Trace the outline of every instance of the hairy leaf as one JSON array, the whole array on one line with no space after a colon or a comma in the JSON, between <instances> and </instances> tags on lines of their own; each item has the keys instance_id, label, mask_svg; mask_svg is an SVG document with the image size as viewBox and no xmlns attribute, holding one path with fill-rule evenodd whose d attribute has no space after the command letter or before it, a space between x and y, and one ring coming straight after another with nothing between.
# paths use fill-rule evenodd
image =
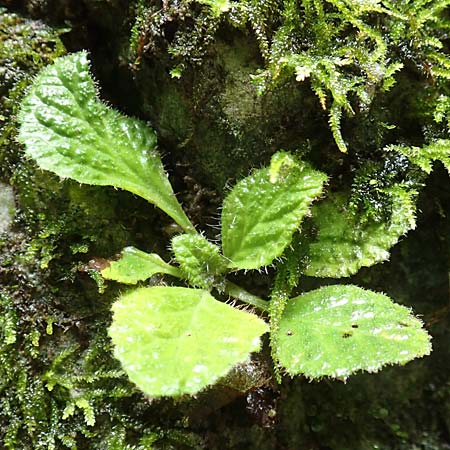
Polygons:
<instances>
[{"instance_id":1,"label":"hairy leaf","mask_svg":"<svg viewBox=\"0 0 450 450\"><path fill-rule=\"evenodd\" d=\"M407 191L399 186L388 191L392 198L392 214L389 222L377 222L373 221L360 222L353 212L349 211L347 197L342 194L337 194L312 208L312 214L317 233L316 240L309 245L309 261L304 271L306 275L318 277L332 277L336 278L349 276L355 273L362 267L368 267L389 258L389 249L396 244L401 236L411 229L415 228L415 205L413 199L415 192Z\"/></svg>"},{"instance_id":2,"label":"hairy leaf","mask_svg":"<svg viewBox=\"0 0 450 450\"><path fill-rule=\"evenodd\" d=\"M217 301L207 292L202 290L173 287L153 287L135 289L123 295L113 306L114 316L109 332L115 346L115 355L121 362L129 377L143 392L152 397L165 396L179 396L183 394L195 394L225 375L233 366L246 360L250 353L260 349L260 336L267 331L267 325L255 315L234 308L228 305Z\"/></svg>"},{"instance_id":3,"label":"hairy leaf","mask_svg":"<svg viewBox=\"0 0 450 450\"><path fill-rule=\"evenodd\" d=\"M229 267L239 269L255 269L271 263L277 257L281 255L286 247L291 241L293 233L298 229L303 218L309 211L311 202L321 194L323 184L327 179L326 175L311 168L308 164L296 160L286 152L279 152L272 158L271 167L255 170L251 175L237 183L225 200L223 205L222 220L222 233L223 253L230 261Z\"/></svg>"},{"instance_id":4,"label":"hairy leaf","mask_svg":"<svg viewBox=\"0 0 450 450\"><path fill-rule=\"evenodd\" d=\"M33 158L41 168L86 184L109 185L127 190L144 198L162 209L187 231L193 231L193 227L178 202L163 168L160 157L156 149L156 135L144 122L122 115L100 102L97 97L97 90L89 72L89 63L85 51L56 59L54 64L45 68L36 78L28 94L22 102L20 114L21 126L19 136L20 141L25 144L27 155Z\"/></svg>"},{"instance_id":5,"label":"hairy leaf","mask_svg":"<svg viewBox=\"0 0 450 450\"><path fill-rule=\"evenodd\" d=\"M437 160L441 161L450 174L450 140L444 139L439 139L426 146L421 147L391 146L388 149L397 151L406 156L410 161L418 166L427 173L431 173L432 169L432 163Z\"/></svg>"},{"instance_id":6,"label":"hairy leaf","mask_svg":"<svg viewBox=\"0 0 450 450\"><path fill-rule=\"evenodd\" d=\"M392 302L387 296L350 285L338 285L326 287L306 293L290 300L285 310L279 327L276 354L280 363L290 375L303 374L311 379L326 376L343 379L358 370L377 371L386 364L403 364L415 358L429 354L431 350L430 338L419 320L413 317L408 309Z\"/></svg>"},{"instance_id":7,"label":"hairy leaf","mask_svg":"<svg viewBox=\"0 0 450 450\"><path fill-rule=\"evenodd\" d=\"M116 261L112 261L109 266L101 271L101 275L106 279L128 284L135 284L140 281L143 281L158 273L164 273L178 277L181 275L179 269L168 264L157 254L149 254L133 247L126 247L122 252L120 259Z\"/></svg>"},{"instance_id":8,"label":"hairy leaf","mask_svg":"<svg viewBox=\"0 0 450 450\"><path fill-rule=\"evenodd\" d=\"M198 234L184 234L173 237L172 241L172 248L176 258L180 265L181 271L191 284L195 286L210 289L219 276L226 271L227 267L225 258L221 255L218 247L205 239L204 237Z\"/></svg>"}]
</instances>

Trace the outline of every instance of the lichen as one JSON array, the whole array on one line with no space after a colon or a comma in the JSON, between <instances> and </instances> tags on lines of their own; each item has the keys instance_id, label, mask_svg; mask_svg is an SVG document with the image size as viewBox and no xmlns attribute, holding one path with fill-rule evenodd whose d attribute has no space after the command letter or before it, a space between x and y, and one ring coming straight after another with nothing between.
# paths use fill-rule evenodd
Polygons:
<instances>
[{"instance_id":1,"label":"lichen","mask_svg":"<svg viewBox=\"0 0 450 450\"><path fill-rule=\"evenodd\" d=\"M15 212L15 204L13 192L12 188L8 185L0 182L0 235L8 230L13 220Z\"/></svg>"}]
</instances>

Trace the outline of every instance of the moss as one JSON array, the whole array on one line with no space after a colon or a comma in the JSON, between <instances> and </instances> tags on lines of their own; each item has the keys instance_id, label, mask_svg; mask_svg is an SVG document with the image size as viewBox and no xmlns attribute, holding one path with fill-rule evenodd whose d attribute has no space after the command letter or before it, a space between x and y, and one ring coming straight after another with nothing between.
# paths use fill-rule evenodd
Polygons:
<instances>
[{"instance_id":1,"label":"moss","mask_svg":"<svg viewBox=\"0 0 450 450\"><path fill-rule=\"evenodd\" d=\"M409 142L418 145L442 132L442 128L433 124L433 113L445 117L446 71L450 63L444 51L448 18L444 11L447 2L437 2L428 8L420 4L412 7L408 1L390 4L383 10L377 2L344 3L339 1L232 2L219 14L214 8L215 2L188 2L181 4L154 5L142 0L138 4L136 20L141 26L133 28L133 39L140 42L136 79L138 91L142 94L145 114L149 116L164 138L168 149L181 149L175 158L193 166L191 175L220 191L227 181L266 161L279 148L311 150L309 157L331 172L342 171L342 161L335 148L352 153L345 160L346 172L363 159L381 163L386 145L395 142ZM180 79L170 79L170 72L174 67ZM157 66L150 61L157 57Z\"/></svg>"},{"instance_id":2,"label":"moss","mask_svg":"<svg viewBox=\"0 0 450 450\"><path fill-rule=\"evenodd\" d=\"M27 85L31 82L33 76L40 68L49 63L56 57L64 53L64 48L58 36L60 32L51 29L40 23L27 21L14 14L8 14L4 8L0 8L0 90L1 94L0 107L0 177L5 178L10 175L11 168L17 160L15 137L15 125L14 117L17 112L19 102Z\"/></svg>"},{"instance_id":3,"label":"moss","mask_svg":"<svg viewBox=\"0 0 450 450\"><path fill-rule=\"evenodd\" d=\"M390 263L360 272L355 282L377 290L387 290L392 297L422 313L435 337L433 357L376 375L358 375L347 384L285 380L275 389L266 370L251 383L238 372L237 386L221 386L197 399L157 402L142 397L125 378L113 357L106 331L110 321L109 307L118 287L109 286L101 296L86 271L127 244L164 254L165 242L160 238L167 222L142 201L108 188L91 188L55 178L22 161L21 150L14 142L14 116L18 99L35 71L63 51L56 30L2 11L1 19L9 50L0 54L9 78L2 78L0 168L2 180L12 180L20 208L13 229L1 239L0 270L0 442L4 448L83 448L119 450L161 449L324 448L333 450L444 449L449 436L448 321L449 208L446 173L438 167L421 196L419 229L395 249ZM416 145L447 132L447 82L428 67L430 46L417 45L428 35L446 41L442 20L414 25L414 13L404 20L373 14L362 17L367 25L390 28L386 36L393 60L404 62L406 68L395 76L397 83L388 93L381 92L381 84L370 84L371 104L367 109L351 92L348 97L356 115L342 118L341 130L349 148L348 156L338 152L327 122L329 113L323 110L308 78L299 84L289 67L275 80L269 80L283 51L298 52L312 48L317 35L343 19L329 1L323 31L313 19L307 23L288 16L290 2L249 2L251 15L234 7L218 16L209 14L207 4L170 2L167 10L158 2L141 1L132 41L132 71L128 72L121 53L130 41L108 45L118 9L118 2L25 2L34 13L73 19L73 10L88 11L86 20L78 11L75 30L101 22L98 12L112 4L103 26L94 29L97 42L93 62L110 82L104 93L114 99L117 86L129 85L132 78L141 98L119 92L120 105L150 120L158 130L160 144L177 191L201 224L211 222L226 183L267 160L278 148L295 149L333 176L329 189L353 188L356 210L381 218L388 206L378 190L395 182L424 182L400 156L384 152L385 144L404 141ZM250 76L264 69L269 88L259 96ZM269 276L254 277L249 287L267 290ZM344 77L363 73L360 67L334 67ZM359 49L375 51L371 38L358 40ZM358 31L350 25L341 32L350 39ZM307 289L318 280L301 279L302 288ZM171 77L173 67L182 69L180 78Z\"/></svg>"},{"instance_id":4,"label":"moss","mask_svg":"<svg viewBox=\"0 0 450 450\"><path fill-rule=\"evenodd\" d=\"M307 121L305 104L309 105L312 97L305 96L303 91L293 91L291 85L280 87L264 96L258 96L250 76L258 67L258 50L255 41L249 41L247 34L236 33L233 38L218 38L214 49L198 70L187 68L181 80L170 78L170 61L162 57L157 67L149 60L143 60L135 76L138 89L142 98L143 110L159 132L161 147L170 151L171 160L188 167L187 171L201 186L216 188L220 193L227 182L248 172L250 168L268 162L271 154L281 146L290 149L307 146L305 125L321 126L313 120L321 121L321 117L310 117ZM281 138L276 143L272 136L276 134ZM321 140L324 136L320 135L313 139Z\"/></svg>"},{"instance_id":5,"label":"moss","mask_svg":"<svg viewBox=\"0 0 450 450\"><path fill-rule=\"evenodd\" d=\"M20 98L36 71L50 62L64 51L57 32L39 22L28 20L2 10L0 16L0 38L4 42L0 54L3 69L0 79L2 118L0 149L1 178L13 184L18 206L15 222L0 241L0 360L0 443L4 449L43 449L78 448L137 449L146 448L162 434L145 420L147 402L127 380L111 353L111 344L106 334L110 318L109 306L116 290L100 298L93 281L85 274L89 260L99 255L110 256L127 243L136 242L130 238L130 223L139 222L140 213L147 217L149 206L137 199L131 215L118 212L124 203L123 193L80 186L70 182L63 183L55 177L37 170L31 162L24 159L22 150L15 140L16 129L15 116ZM142 222L133 229L133 236L150 225ZM120 215L127 217L125 221L116 221Z\"/></svg>"},{"instance_id":6,"label":"moss","mask_svg":"<svg viewBox=\"0 0 450 450\"><path fill-rule=\"evenodd\" d=\"M138 442L159 436L146 427L144 418L145 402L130 384L111 354L111 344L105 333L109 319L108 311L85 305L74 289L51 293L47 292L45 278L37 279L38 269L34 268L32 275L37 286L31 288L10 286L2 279L0 328L2 333L0 384L1 423L0 440L5 449L29 449L92 448L122 448L139 449ZM136 446L130 444L129 433L136 433L136 438L132 440ZM73 311L74 301L77 305L77 312Z\"/></svg>"}]
</instances>

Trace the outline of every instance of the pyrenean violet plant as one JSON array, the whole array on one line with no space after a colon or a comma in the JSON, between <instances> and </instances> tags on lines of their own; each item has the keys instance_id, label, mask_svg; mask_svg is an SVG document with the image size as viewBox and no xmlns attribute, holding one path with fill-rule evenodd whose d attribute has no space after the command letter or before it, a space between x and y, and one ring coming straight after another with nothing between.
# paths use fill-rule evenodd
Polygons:
<instances>
[{"instance_id":1,"label":"pyrenean violet plant","mask_svg":"<svg viewBox=\"0 0 450 450\"><path fill-rule=\"evenodd\" d=\"M42 168L82 183L115 186L141 196L168 214L185 231L172 239L171 246L177 264L169 264L156 254L149 254L132 247L124 248L120 258L101 271L103 278L129 284L142 284L126 291L113 305L113 320L109 332L115 347L115 355L121 362L129 377L142 391L151 396L176 396L195 393L214 383L235 365L246 360L250 353L260 350L260 337L269 331L273 358L276 366L291 375L302 374L312 379L326 376L344 379L357 370L377 371L385 364L406 362L430 352L430 340L420 321L413 317L408 309L393 303L387 296L350 285L334 285L317 289L289 299L301 273L317 277L344 277L355 273L363 266L370 266L387 258L389 249L402 235L415 226L413 194L401 185L390 189L393 211L390 223L359 222L348 211L346 194L334 194L312 207L313 201L322 195L327 176L286 152L278 152L273 156L269 167L255 170L235 185L223 202L221 248L197 232L175 197L156 148L156 135L143 122L120 115L100 102L89 69L87 54L82 52L61 58L40 73L23 102L20 115L21 127L19 137L27 152ZM241 270L259 269L278 260L276 280L269 301L263 300L227 280L227 274ZM317 232L308 238L307 264L300 264L299 246L291 245L306 215L311 215ZM179 279L190 287L146 286L142 283L155 274L165 274ZM217 300L213 293L225 294L251 306L261 314L241 310Z\"/></svg>"}]
</instances>

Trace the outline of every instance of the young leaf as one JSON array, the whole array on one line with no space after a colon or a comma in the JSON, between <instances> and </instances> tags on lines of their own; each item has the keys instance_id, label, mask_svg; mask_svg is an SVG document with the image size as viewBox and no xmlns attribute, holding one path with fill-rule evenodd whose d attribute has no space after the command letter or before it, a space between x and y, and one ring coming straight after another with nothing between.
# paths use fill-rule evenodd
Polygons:
<instances>
[{"instance_id":1,"label":"young leaf","mask_svg":"<svg viewBox=\"0 0 450 450\"><path fill-rule=\"evenodd\" d=\"M309 245L308 263L304 271L306 275L317 277L332 277L337 278L350 276L355 273L362 267L368 267L389 258L389 249L398 242L399 238L411 229L415 229L415 204L413 200L414 191L407 191L400 187L394 187L389 192L392 197L392 215L389 223L370 221L363 223L347 209L347 197L343 194L336 194L325 201L313 207L312 212L314 223L317 229L317 239Z\"/></svg>"},{"instance_id":2,"label":"young leaf","mask_svg":"<svg viewBox=\"0 0 450 450\"><path fill-rule=\"evenodd\" d=\"M260 336L268 330L266 323L253 314L242 311L215 300L208 292L202 290L173 287L151 287L135 289L123 295L113 306L114 316L109 332L115 347L115 355L121 362L129 377L143 392L152 397L165 396L179 396L185 394L195 394L225 375L233 366L246 360L249 354L260 349Z\"/></svg>"},{"instance_id":3,"label":"young leaf","mask_svg":"<svg viewBox=\"0 0 450 450\"><path fill-rule=\"evenodd\" d=\"M291 242L292 236L309 210L311 202L321 194L323 184L327 178L323 173L312 169L308 164L294 159L291 155L285 152L279 152L273 156L270 168L255 170L251 175L237 183L225 200L223 205L222 218L222 233L223 253L230 260L229 267L237 269L256 269L269 264L277 257L281 255L286 247Z\"/></svg>"},{"instance_id":4,"label":"young leaf","mask_svg":"<svg viewBox=\"0 0 450 450\"><path fill-rule=\"evenodd\" d=\"M163 273L178 277L181 275L179 269L168 264L157 254L149 254L133 247L125 247L119 260L110 262L109 267L101 270L101 274L105 279L117 281L121 283L131 284L135 284L140 281L143 281L158 273Z\"/></svg>"},{"instance_id":5,"label":"young leaf","mask_svg":"<svg viewBox=\"0 0 450 450\"><path fill-rule=\"evenodd\" d=\"M450 174L450 140L446 139L439 139L423 147L410 147L398 145L389 147L389 149L397 151L404 155L413 163L420 167L424 171L429 174L432 170L432 165L433 161L440 160Z\"/></svg>"},{"instance_id":6,"label":"young leaf","mask_svg":"<svg viewBox=\"0 0 450 450\"><path fill-rule=\"evenodd\" d=\"M43 69L36 78L30 90L21 104L19 140L26 145L26 154L34 159L42 169L51 171L62 177L71 178L82 183L98 185L110 185L127 190L144 198L162 209L187 231L192 232L194 228L177 201L156 149L156 135L144 122L121 115L98 100L95 85L89 73L89 64L85 51L56 59L54 64Z\"/></svg>"},{"instance_id":7,"label":"young leaf","mask_svg":"<svg viewBox=\"0 0 450 450\"><path fill-rule=\"evenodd\" d=\"M342 379L359 370L375 372L387 364L403 364L417 357L428 355L431 350L430 337L422 327L422 323L411 315L410 310L391 301L387 296L350 285L335 285L318 289L291 299L285 309L279 328L277 340L277 358L290 375L303 374L309 378L319 378L325 376Z\"/></svg>"},{"instance_id":8,"label":"young leaf","mask_svg":"<svg viewBox=\"0 0 450 450\"><path fill-rule=\"evenodd\" d=\"M181 272L189 281L192 285L206 289L210 289L219 276L225 272L227 268L227 264L225 258L221 255L218 247L205 239L204 237L198 234L184 234L173 237L172 241L172 248L176 258L180 265Z\"/></svg>"}]
</instances>

